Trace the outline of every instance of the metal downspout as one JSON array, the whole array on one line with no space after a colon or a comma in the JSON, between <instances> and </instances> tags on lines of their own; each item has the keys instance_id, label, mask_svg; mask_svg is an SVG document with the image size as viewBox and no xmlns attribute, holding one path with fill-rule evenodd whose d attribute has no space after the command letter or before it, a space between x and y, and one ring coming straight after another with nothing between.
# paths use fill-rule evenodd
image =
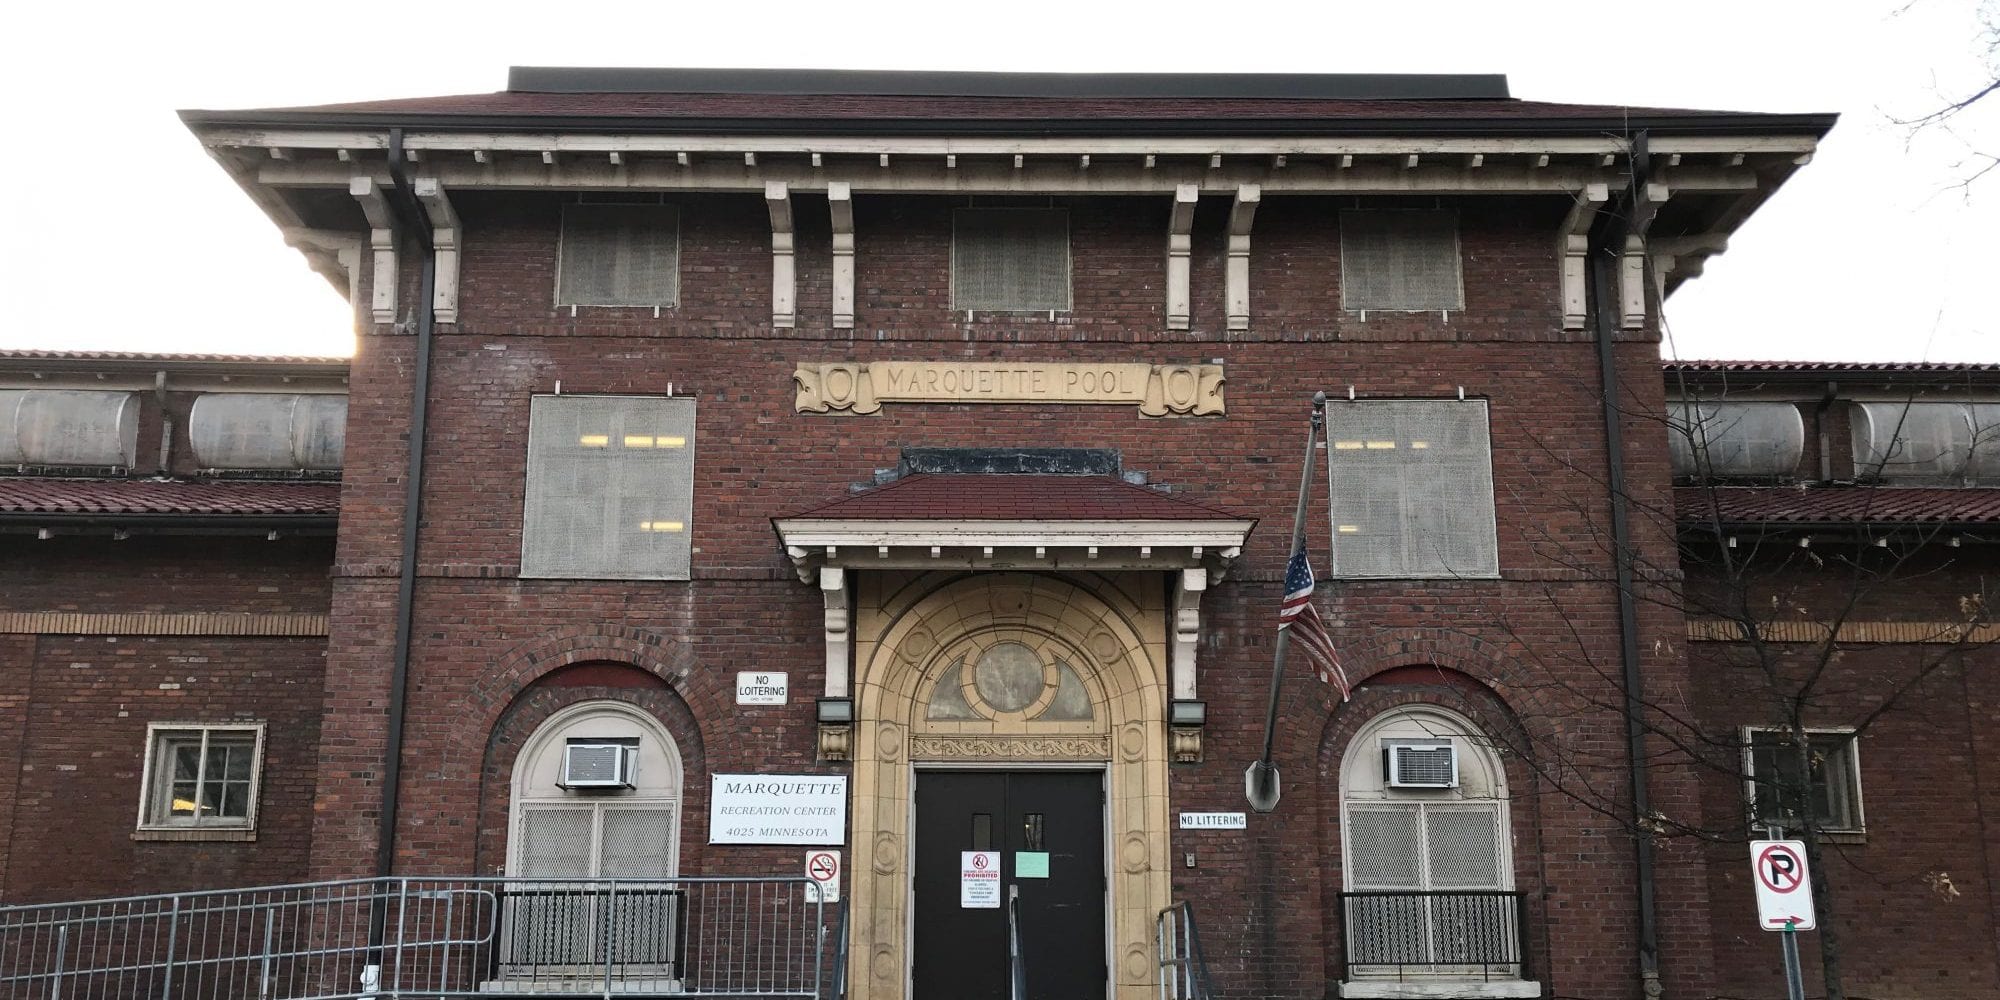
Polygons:
<instances>
[{"instance_id":1,"label":"metal downspout","mask_svg":"<svg viewBox=\"0 0 2000 1000\"><path fill-rule=\"evenodd\" d=\"M389 694L382 800L378 816L376 878L385 879L393 874L413 619L413 603L422 492L434 315L435 251L428 217L416 199L408 171L401 128L389 130L388 165L392 181L391 204L399 246L412 236L423 250L417 308L416 361L411 412L392 673ZM378 883L371 912L370 935L371 968L363 975L367 989L379 984L386 929L387 887Z\"/></svg>"},{"instance_id":2,"label":"metal downspout","mask_svg":"<svg viewBox=\"0 0 2000 1000\"><path fill-rule=\"evenodd\" d=\"M389 711L383 797L378 829L377 876L386 877L393 873L402 749L413 621L413 602L422 494L434 312L435 254L428 217L417 201L407 172L402 129L391 129L387 159L393 185L392 204L401 227L420 242L423 251L417 315L416 365L409 433L408 462L401 547L394 656L388 707Z\"/></svg>"},{"instance_id":3,"label":"metal downspout","mask_svg":"<svg viewBox=\"0 0 2000 1000\"><path fill-rule=\"evenodd\" d=\"M1653 836L1646 826L1651 815L1636 606L1623 435L1615 346L1620 320L1615 284L1637 190L1646 183L1648 170L1647 135L1640 131L1632 146L1633 185L1611 212L1602 212L1592 232L1590 280L1588 284L1599 365L1608 462L1608 497L1610 502L1619 624L1624 713L1628 747L1637 882L1639 979L1644 997L1655 998L1662 994L1658 961L1657 911Z\"/></svg>"}]
</instances>

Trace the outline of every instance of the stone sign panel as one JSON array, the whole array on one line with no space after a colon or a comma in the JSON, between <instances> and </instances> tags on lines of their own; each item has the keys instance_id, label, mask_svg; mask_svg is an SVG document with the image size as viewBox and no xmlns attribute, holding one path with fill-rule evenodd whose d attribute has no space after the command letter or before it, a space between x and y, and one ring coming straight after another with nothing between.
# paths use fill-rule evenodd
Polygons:
<instances>
[{"instance_id":1,"label":"stone sign panel","mask_svg":"<svg viewBox=\"0 0 2000 1000\"><path fill-rule=\"evenodd\" d=\"M1222 415L1224 408L1222 365L1204 364L936 362L800 363L795 372L798 412L874 414L885 403L1024 403L1137 405L1144 415Z\"/></svg>"}]
</instances>

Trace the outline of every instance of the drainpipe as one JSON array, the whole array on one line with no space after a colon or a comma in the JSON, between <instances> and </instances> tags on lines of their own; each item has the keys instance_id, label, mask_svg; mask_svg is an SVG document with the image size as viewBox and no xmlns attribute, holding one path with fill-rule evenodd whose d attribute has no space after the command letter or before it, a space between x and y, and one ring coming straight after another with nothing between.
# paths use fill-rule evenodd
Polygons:
<instances>
[{"instance_id":1,"label":"drainpipe","mask_svg":"<svg viewBox=\"0 0 2000 1000\"><path fill-rule=\"evenodd\" d=\"M1628 747L1637 883L1638 971L1643 997L1659 998L1662 990L1659 971L1653 835L1644 826L1651 814L1641 681L1632 548L1615 342L1621 323L1616 281L1635 203L1650 173L1647 134L1641 131L1632 144L1633 188L1624 193L1610 211L1601 213L1591 233L1589 294L1599 362L1608 464L1608 493L1613 537L1625 719Z\"/></svg>"},{"instance_id":2,"label":"drainpipe","mask_svg":"<svg viewBox=\"0 0 2000 1000\"><path fill-rule=\"evenodd\" d=\"M422 249L419 290L416 313L416 364L408 439L408 455L392 672L389 697L382 799L379 812L376 878L387 878L393 874L410 657L416 569L434 320L435 252L429 218L415 197L400 127L389 133L388 165L392 183L391 202L399 246L412 237ZM364 991L372 993L379 982L386 917L387 886L377 886L370 927L370 967L363 972Z\"/></svg>"}]
</instances>

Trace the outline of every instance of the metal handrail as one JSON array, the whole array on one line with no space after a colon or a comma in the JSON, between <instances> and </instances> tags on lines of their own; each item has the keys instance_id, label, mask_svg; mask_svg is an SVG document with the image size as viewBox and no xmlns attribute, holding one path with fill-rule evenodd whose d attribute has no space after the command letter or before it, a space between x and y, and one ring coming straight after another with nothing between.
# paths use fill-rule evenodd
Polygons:
<instances>
[{"instance_id":1,"label":"metal handrail","mask_svg":"<svg viewBox=\"0 0 2000 1000\"><path fill-rule=\"evenodd\" d=\"M1010 992L1010 1000L1026 1000L1027 993L1025 964L1021 949L1018 925L1018 885L1010 885L1007 906Z\"/></svg>"},{"instance_id":2,"label":"metal handrail","mask_svg":"<svg viewBox=\"0 0 2000 1000\"><path fill-rule=\"evenodd\" d=\"M836 911L836 921L832 939L831 980L829 987L825 992L829 1000L844 1000L847 994L848 948L848 901L843 897Z\"/></svg>"},{"instance_id":3,"label":"metal handrail","mask_svg":"<svg viewBox=\"0 0 2000 1000\"><path fill-rule=\"evenodd\" d=\"M343 1000L347 998L476 996L513 992L642 993L649 996L821 997L828 960L825 904L801 877L526 878L492 877L358 879L0 907L0 994L12 1000L58 1000L63 997L141 997L168 1000ZM846 911L842 907L833 955L844 993Z\"/></svg>"},{"instance_id":4,"label":"metal handrail","mask_svg":"<svg viewBox=\"0 0 2000 1000\"><path fill-rule=\"evenodd\" d=\"M1384 890L1341 892L1347 979L1357 970L1392 970L1399 981L1415 970L1430 975L1477 968L1480 980L1520 978L1528 965L1526 894L1507 890Z\"/></svg>"},{"instance_id":5,"label":"metal handrail","mask_svg":"<svg viewBox=\"0 0 2000 1000\"><path fill-rule=\"evenodd\" d=\"M1211 977L1200 942L1198 930L1192 909L1186 901L1179 901L1160 911L1156 918L1156 949L1159 967L1159 987L1161 1000L1210 1000L1214 993Z\"/></svg>"}]
</instances>

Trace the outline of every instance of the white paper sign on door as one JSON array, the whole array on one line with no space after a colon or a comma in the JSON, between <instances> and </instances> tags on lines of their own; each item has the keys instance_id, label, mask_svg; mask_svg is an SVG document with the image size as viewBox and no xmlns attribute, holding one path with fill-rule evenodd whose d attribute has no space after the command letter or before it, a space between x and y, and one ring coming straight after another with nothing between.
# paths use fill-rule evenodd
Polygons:
<instances>
[{"instance_id":1,"label":"white paper sign on door","mask_svg":"<svg viewBox=\"0 0 2000 1000\"><path fill-rule=\"evenodd\" d=\"M961 908L1000 908L1000 877L1001 855L999 851L967 851L961 853Z\"/></svg>"}]
</instances>

